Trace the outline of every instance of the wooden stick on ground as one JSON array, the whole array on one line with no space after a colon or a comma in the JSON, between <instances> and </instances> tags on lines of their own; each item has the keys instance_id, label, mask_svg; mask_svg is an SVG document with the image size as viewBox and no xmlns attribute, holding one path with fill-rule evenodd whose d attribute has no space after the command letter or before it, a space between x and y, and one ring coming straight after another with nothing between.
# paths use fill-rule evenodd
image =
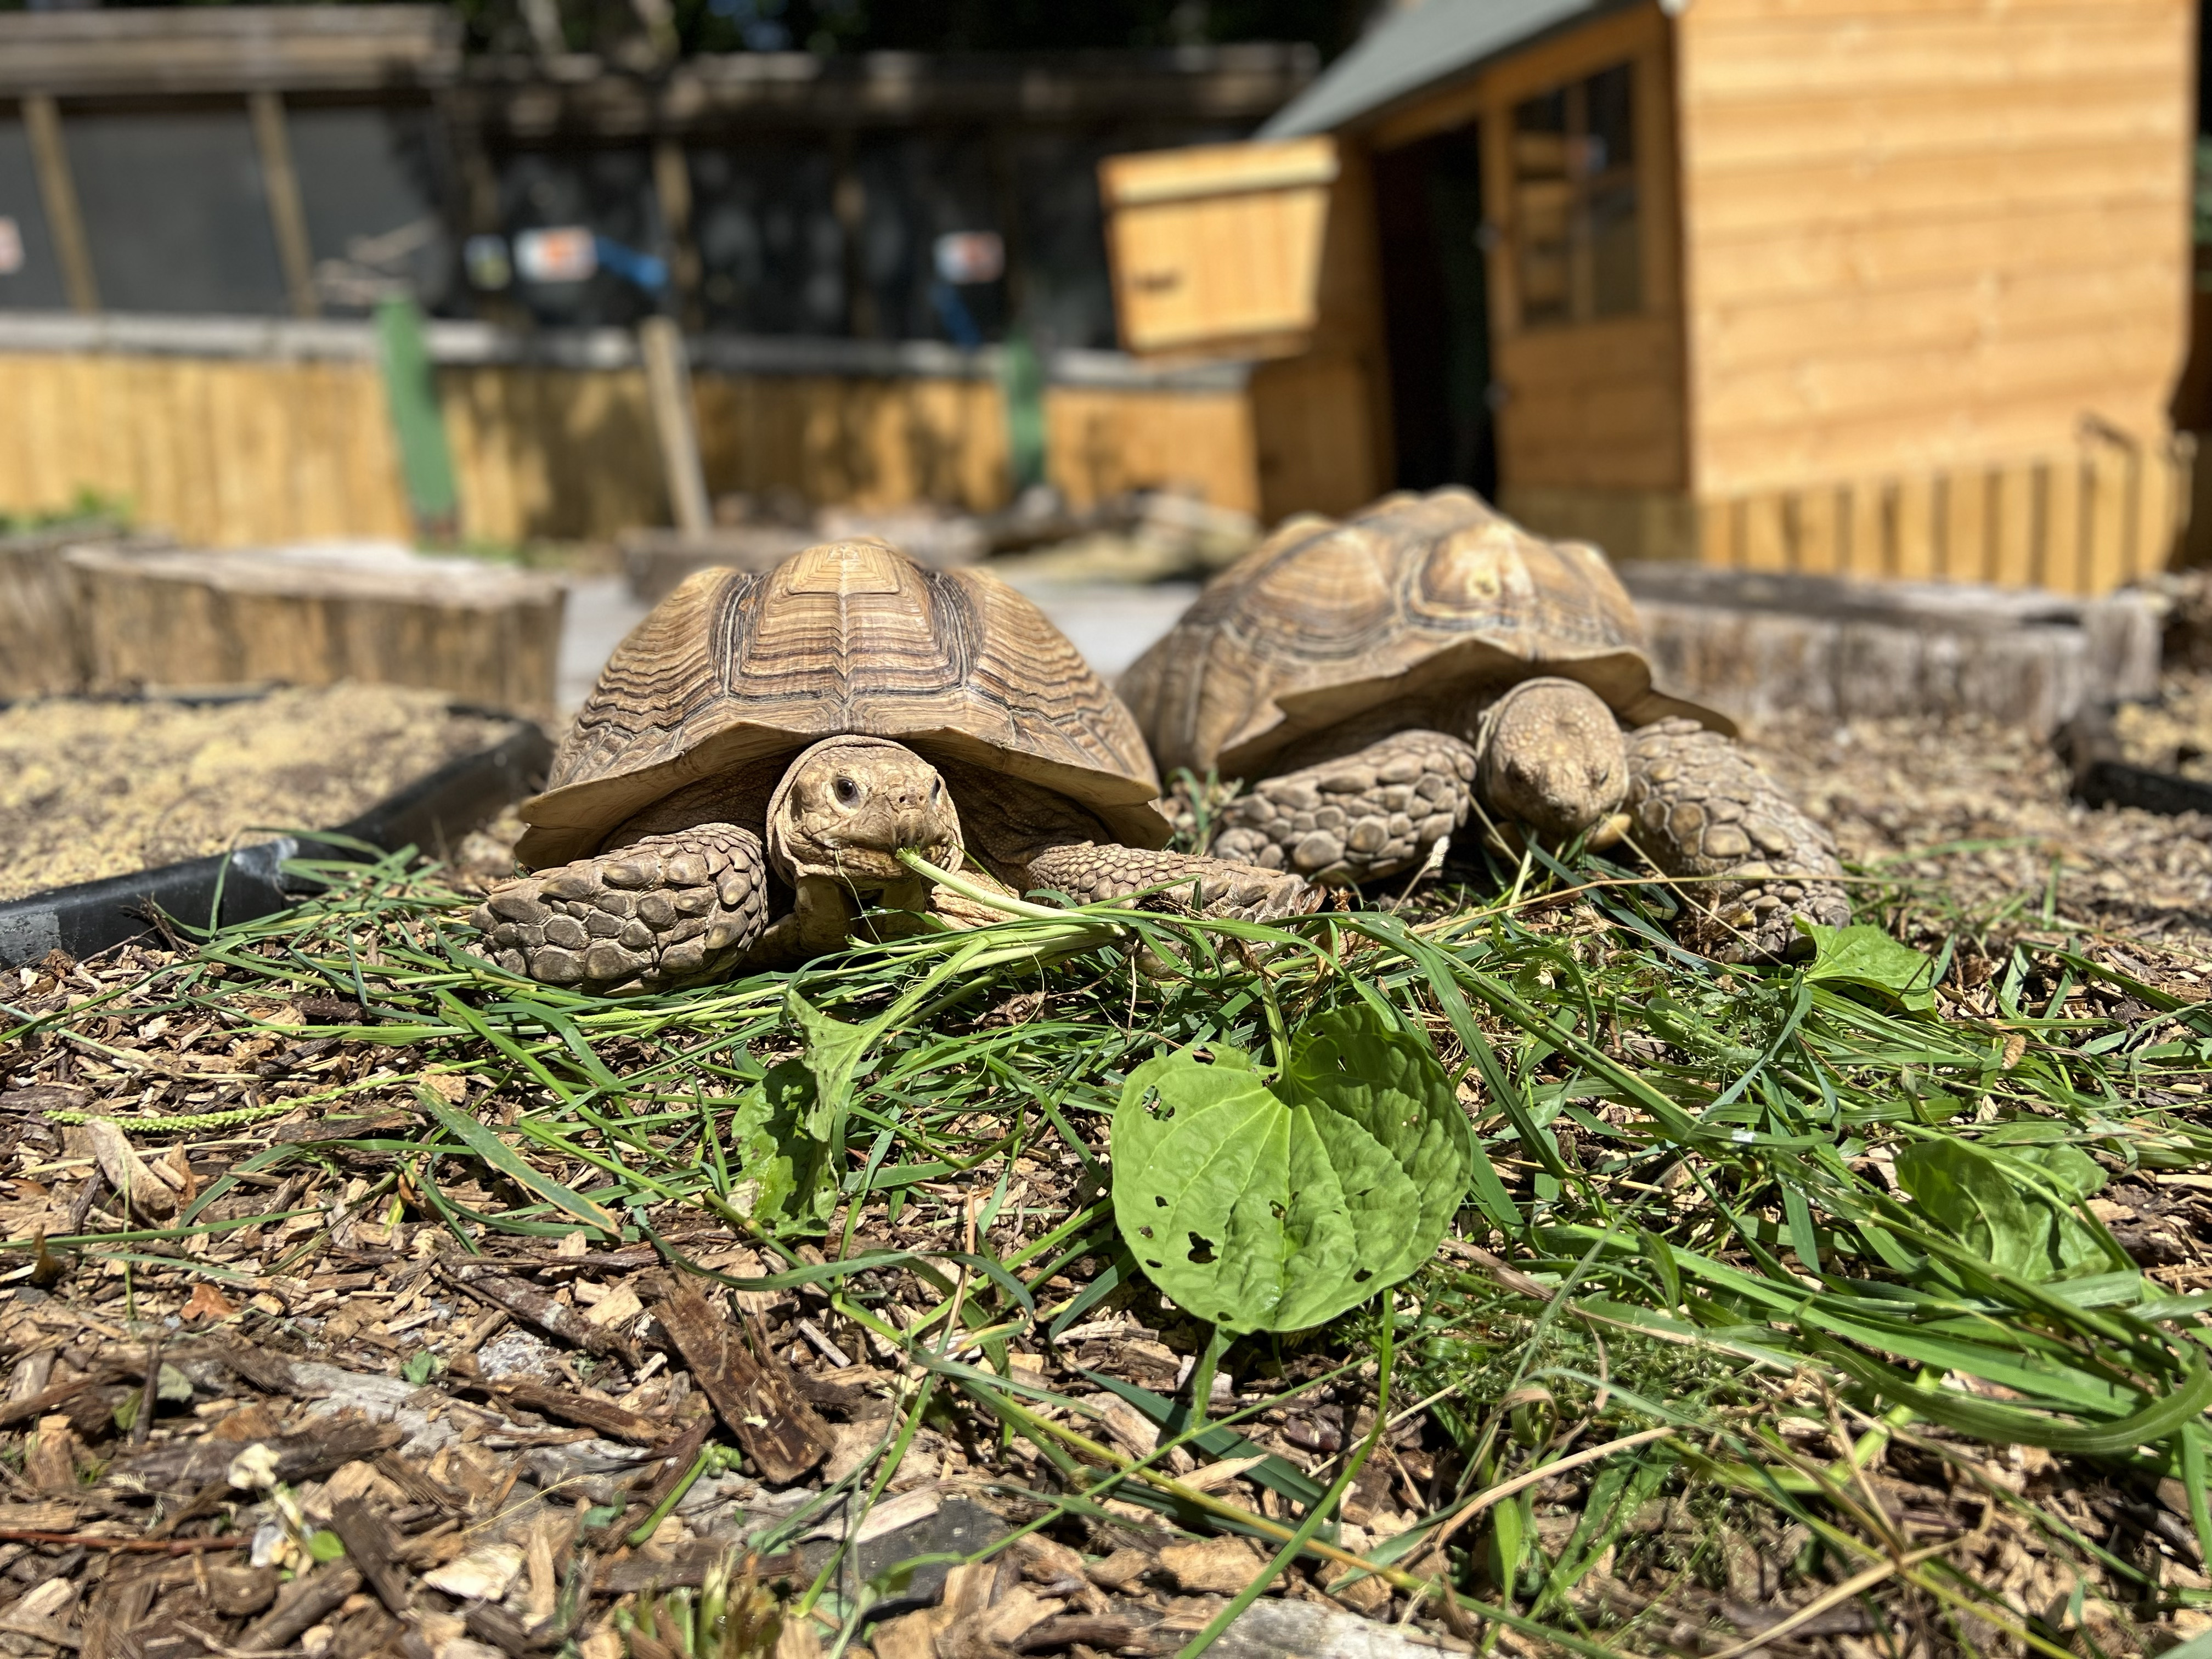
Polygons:
<instances>
[{"instance_id":1,"label":"wooden stick on ground","mask_svg":"<svg viewBox=\"0 0 2212 1659\"><path fill-rule=\"evenodd\" d=\"M799 1395L783 1362L769 1349L757 1360L739 1328L686 1278L665 1273L648 1284L655 1314L704 1394L766 1480L775 1486L787 1484L825 1457L835 1441L828 1425Z\"/></svg>"}]
</instances>

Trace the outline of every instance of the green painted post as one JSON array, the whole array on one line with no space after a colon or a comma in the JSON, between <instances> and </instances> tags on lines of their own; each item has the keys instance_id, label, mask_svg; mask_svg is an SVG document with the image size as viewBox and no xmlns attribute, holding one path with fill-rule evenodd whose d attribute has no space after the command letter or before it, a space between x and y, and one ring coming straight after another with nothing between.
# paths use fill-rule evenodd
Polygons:
<instances>
[{"instance_id":1,"label":"green painted post","mask_svg":"<svg viewBox=\"0 0 2212 1659\"><path fill-rule=\"evenodd\" d=\"M404 485L418 535L428 540L451 540L458 532L457 488L419 307L410 296L390 296L378 301L375 315L381 366Z\"/></svg>"},{"instance_id":2,"label":"green painted post","mask_svg":"<svg viewBox=\"0 0 2212 1659\"><path fill-rule=\"evenodd\" d=\"M1000 352L1000 376L1007 428L1010 481L1014 495L1046 481L1048 456L1044 408L1045 375L1042 360L1025 333L1017 331L1010 333Z\"/></svg>"}]
</instances>

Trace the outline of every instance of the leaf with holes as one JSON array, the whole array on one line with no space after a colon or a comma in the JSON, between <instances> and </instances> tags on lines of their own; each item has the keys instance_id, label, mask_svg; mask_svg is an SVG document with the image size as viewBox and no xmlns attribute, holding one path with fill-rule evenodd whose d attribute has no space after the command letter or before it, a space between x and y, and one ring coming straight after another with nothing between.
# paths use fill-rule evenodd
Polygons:
<instances>
[{"instance_id":1,"label":"leaf with holes","mask_svg":"<svg viewBox=\"0 0 2212 1659\"><path fill-rule=\"evenodd\" d=\"M1363 1009L1316 1019L1295 1048L1279 1095L1237 1050L1218 1047L1210 1062L1187 1052L1150 1060L1127 1077L1114 1122L1114 1192L1117 1224L1129 1249L1159 1288L1189 1311L1232 1331L1297 1330L1320 1324L1407 1275L1430 1255L1467 1186L1465 1122L1431 1054L1424 1066L1408 1045L1419 1042Z\"/></svg>"},{"instance_id":2,"label":"leaf with holes","mask_svg":"<svg viewBox=\"0 0 2212 1659\"><path fill-rule=\"evenodd\" d=\"M1364 1003L1322 1014L1301 1029L1280 1091L1290 1103L1333 1114L1359 1127L1394 1158L1415 1188L1419 1206L1410 1224L1406 1212L1354 1211L1354 1221L1361 1229L1360 1259L1387 1283L1410 1274L1432 1254L1466 1194L1470 1172L1470 1124L1440 1063L1424 1038L1389 1024Z\"/></svg>"}]
</instances>

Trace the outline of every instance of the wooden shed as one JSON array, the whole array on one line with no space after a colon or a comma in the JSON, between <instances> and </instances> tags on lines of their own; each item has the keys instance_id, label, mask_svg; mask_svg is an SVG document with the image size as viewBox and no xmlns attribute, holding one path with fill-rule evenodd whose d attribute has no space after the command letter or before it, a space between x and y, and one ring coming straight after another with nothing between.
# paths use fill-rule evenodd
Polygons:
<instances>
[{"instance_id":1,"label":"wooden shed","mask_svg":"<svg viewBox=\"0 0 2212 1659\"><path fill-rule=\"evenodd\" d=\"M2168 404L2187 353L2198 5L2191 0L1429 0L1389 17L1269 123L1256 143L1112 158L1102 171L1124 345L1150 356L1261 358L1251 389L1264 509L1340 511L1389 488L1468 482L1536 528L1589 537L1620 557L1696 558L1716 565L2104 591L2166 562L2186 515L2192 440L2172 432Z\"/></svg>"}]
</instances>

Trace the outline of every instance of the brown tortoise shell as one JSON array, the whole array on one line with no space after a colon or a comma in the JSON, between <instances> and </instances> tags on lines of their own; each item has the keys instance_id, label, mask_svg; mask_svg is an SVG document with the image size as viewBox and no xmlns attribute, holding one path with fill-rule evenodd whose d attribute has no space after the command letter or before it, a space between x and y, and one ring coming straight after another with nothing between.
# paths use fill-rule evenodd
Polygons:
<instances>
[{"instance_id":1,"label":"brown tortoise shell","mask_svg":"<svg viewBox=\"0 0 2212 1659\"><path fill-rule=\"evenodd\" d=\"M717 568L696 572L641 621L615 651L557 751L546 789L520 809L531 827L516 848L523 861L538 867L588 854L624 819L684 786L830 737L851 734L886 738L1051 787L1090 808L1124 844L1161 847L1170 829L1153 805L1160 785L1130 715L1066 638L1029 599L980 570L931 570L881 542L859 540L809 547L762 574Z\"/></svg>"},{"instance_id":2,"label":"brown tortoise shell","mask_svg":"<svg viewBox=\"0 0 2212 1659\"><path fill-rule=\"evenodd\" d=\"M1287 522L1256 550L1213 579L1171 631L1127 670L1118 686L1164 771L1217 769L1224 777L1262 775L1268 757L1302 738L1395 702L1497 689L1541 674L1583 682L1632 726L1677 714L1731 732L1724 717L1656 691L1634 607L1601 552L1587 544L1536 538L1463 489L1385 497L1340 524L1308 515Z\"/></svg>"}]
</instances>

